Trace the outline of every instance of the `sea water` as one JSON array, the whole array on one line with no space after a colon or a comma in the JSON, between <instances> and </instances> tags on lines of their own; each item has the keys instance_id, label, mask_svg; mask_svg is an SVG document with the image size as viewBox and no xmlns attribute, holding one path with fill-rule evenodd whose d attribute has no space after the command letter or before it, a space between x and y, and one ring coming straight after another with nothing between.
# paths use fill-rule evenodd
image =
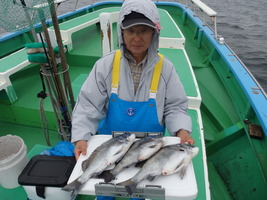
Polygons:
<instances>
[{"instance_id":1,"label":"sea water","mask_svg":"<svg viewBox=\"0 0 267 200\"><path fill-rule=\"evenodd\" d=\"M267 14L266 10L267 6L267 1L265 0L249 1L251 0L201 0L206 4L217 12L218 16L217 17L218 34L222 35L225 39L225 41L232 49L238 56L251 72L267 93L267 33L266 35L267 28Z\"/></svg>"}]
</instances>

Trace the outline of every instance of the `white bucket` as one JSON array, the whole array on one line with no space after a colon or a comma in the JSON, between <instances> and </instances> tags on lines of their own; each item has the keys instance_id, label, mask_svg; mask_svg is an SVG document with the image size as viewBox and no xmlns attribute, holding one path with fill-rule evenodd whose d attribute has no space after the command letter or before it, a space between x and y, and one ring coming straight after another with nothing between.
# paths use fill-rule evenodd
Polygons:
<instances>
[{"instance_id":1,"label":"white bucket","mask_svg":"<svg viewBox=\"0 0 267 200\"><path fill-rule=\"evenodd\" d=\"M4 136L0 137L0 183L4 188L11 189L15 188L19 186L20 186L18 182L18 177L28 162L29 160L27 156L27 148L23 141L20 137L11 135L6 135L8 136Z\"/></svg>"}]
</instances>

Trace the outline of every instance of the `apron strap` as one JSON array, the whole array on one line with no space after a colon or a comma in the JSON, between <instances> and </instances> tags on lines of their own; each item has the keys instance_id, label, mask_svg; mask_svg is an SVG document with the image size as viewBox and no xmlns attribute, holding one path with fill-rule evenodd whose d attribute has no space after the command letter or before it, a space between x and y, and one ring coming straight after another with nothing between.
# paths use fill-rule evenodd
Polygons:
<instances>
[{"instance_id":1,"label":"apron strap","mask_svg":"<svg viewBox=\"0 0 267 200\"><path fill-rule=\"evenodd\" d=\"M154 71L151 83L150 89L150 93L149 98L155 99L156 97L156 95L158 87L159 82L162 69L164 57L162 54L158 54L160 58L160 59L156 65L154 69Z\"/></svg>"},{"instance_id":2,"label":"apron strap","mask_svg":"<svg viewBox=\"0 0 267 200\"><path fill-rule=\"evenodd\" d=\"M120 65L121 51L119 50L117 50L114 57L112 73L112 83L111 87L112 87L111 93L119 94L118 93L119 81L120 69Z\"/></svg>"},{"instance_id":3,"label":"apron strap","mask_svg":"<svg viewBox=\"0 0 267 200\"><path fill-rule=\"evenodd\" d=\"M153 76L151 81L150 92L149 98L155 99L161 74L164 57L162 54L158 54L160 58L154 69ZM119 81L120 69L120 65L121 51L119 50L118 49L115 53L113 64L112 75L112 85L111 93L119 94L118 93Z\"/></svg>"}]
</instances>

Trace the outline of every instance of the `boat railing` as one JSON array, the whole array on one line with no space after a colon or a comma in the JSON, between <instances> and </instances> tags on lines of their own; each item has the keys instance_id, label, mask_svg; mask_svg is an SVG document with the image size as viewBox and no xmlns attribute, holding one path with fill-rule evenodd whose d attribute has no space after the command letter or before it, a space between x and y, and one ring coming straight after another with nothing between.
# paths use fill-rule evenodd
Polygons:
<instances>
[{"instance_id":1,"label":"boat railing","mask_svg":"<svg viewBox=\"0 0 267 200\"><path fill-rule=\"evenodd\" d=\"M199 0L180 0L180 3L184 4L187 8L188 7L190 6L188 2L190 2L192 7L193 8L191 8L196 16L197 16L197 12L199 11L201 12L200 16L198 16L203 22L205 26L208 26L214 31L214 37L220 44L224 44L224 38L218 34L217 27L217 12L212 9L201 1ZM213 28L209 26L209 25L207 21L206 20L206 16L210 17L210 18L213 23Z\"/></svg>"}]
</instances>

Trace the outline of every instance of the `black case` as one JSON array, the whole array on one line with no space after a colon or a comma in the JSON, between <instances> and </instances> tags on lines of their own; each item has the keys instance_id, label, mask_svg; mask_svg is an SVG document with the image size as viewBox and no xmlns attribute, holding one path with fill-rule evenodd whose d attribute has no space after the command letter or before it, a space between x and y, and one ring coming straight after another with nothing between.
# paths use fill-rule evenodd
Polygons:
<instances>
[{"instance_id":1,"label":"black case","mask_svg":"<svg viewBox=\"0 0 267 200\"><path fill-rule=\"evenodd\" d=\"M74 167L76 163L76 160L74 156L71 157L67 156L51 156L37 155L32 158L28 163L18 178L18 183L21 185L27 185L36 186L36 191L38 196L45 198L44 193L46 186L55 187L62 187L66 185L69 178Z\"/></svg>"}]
</instances>

